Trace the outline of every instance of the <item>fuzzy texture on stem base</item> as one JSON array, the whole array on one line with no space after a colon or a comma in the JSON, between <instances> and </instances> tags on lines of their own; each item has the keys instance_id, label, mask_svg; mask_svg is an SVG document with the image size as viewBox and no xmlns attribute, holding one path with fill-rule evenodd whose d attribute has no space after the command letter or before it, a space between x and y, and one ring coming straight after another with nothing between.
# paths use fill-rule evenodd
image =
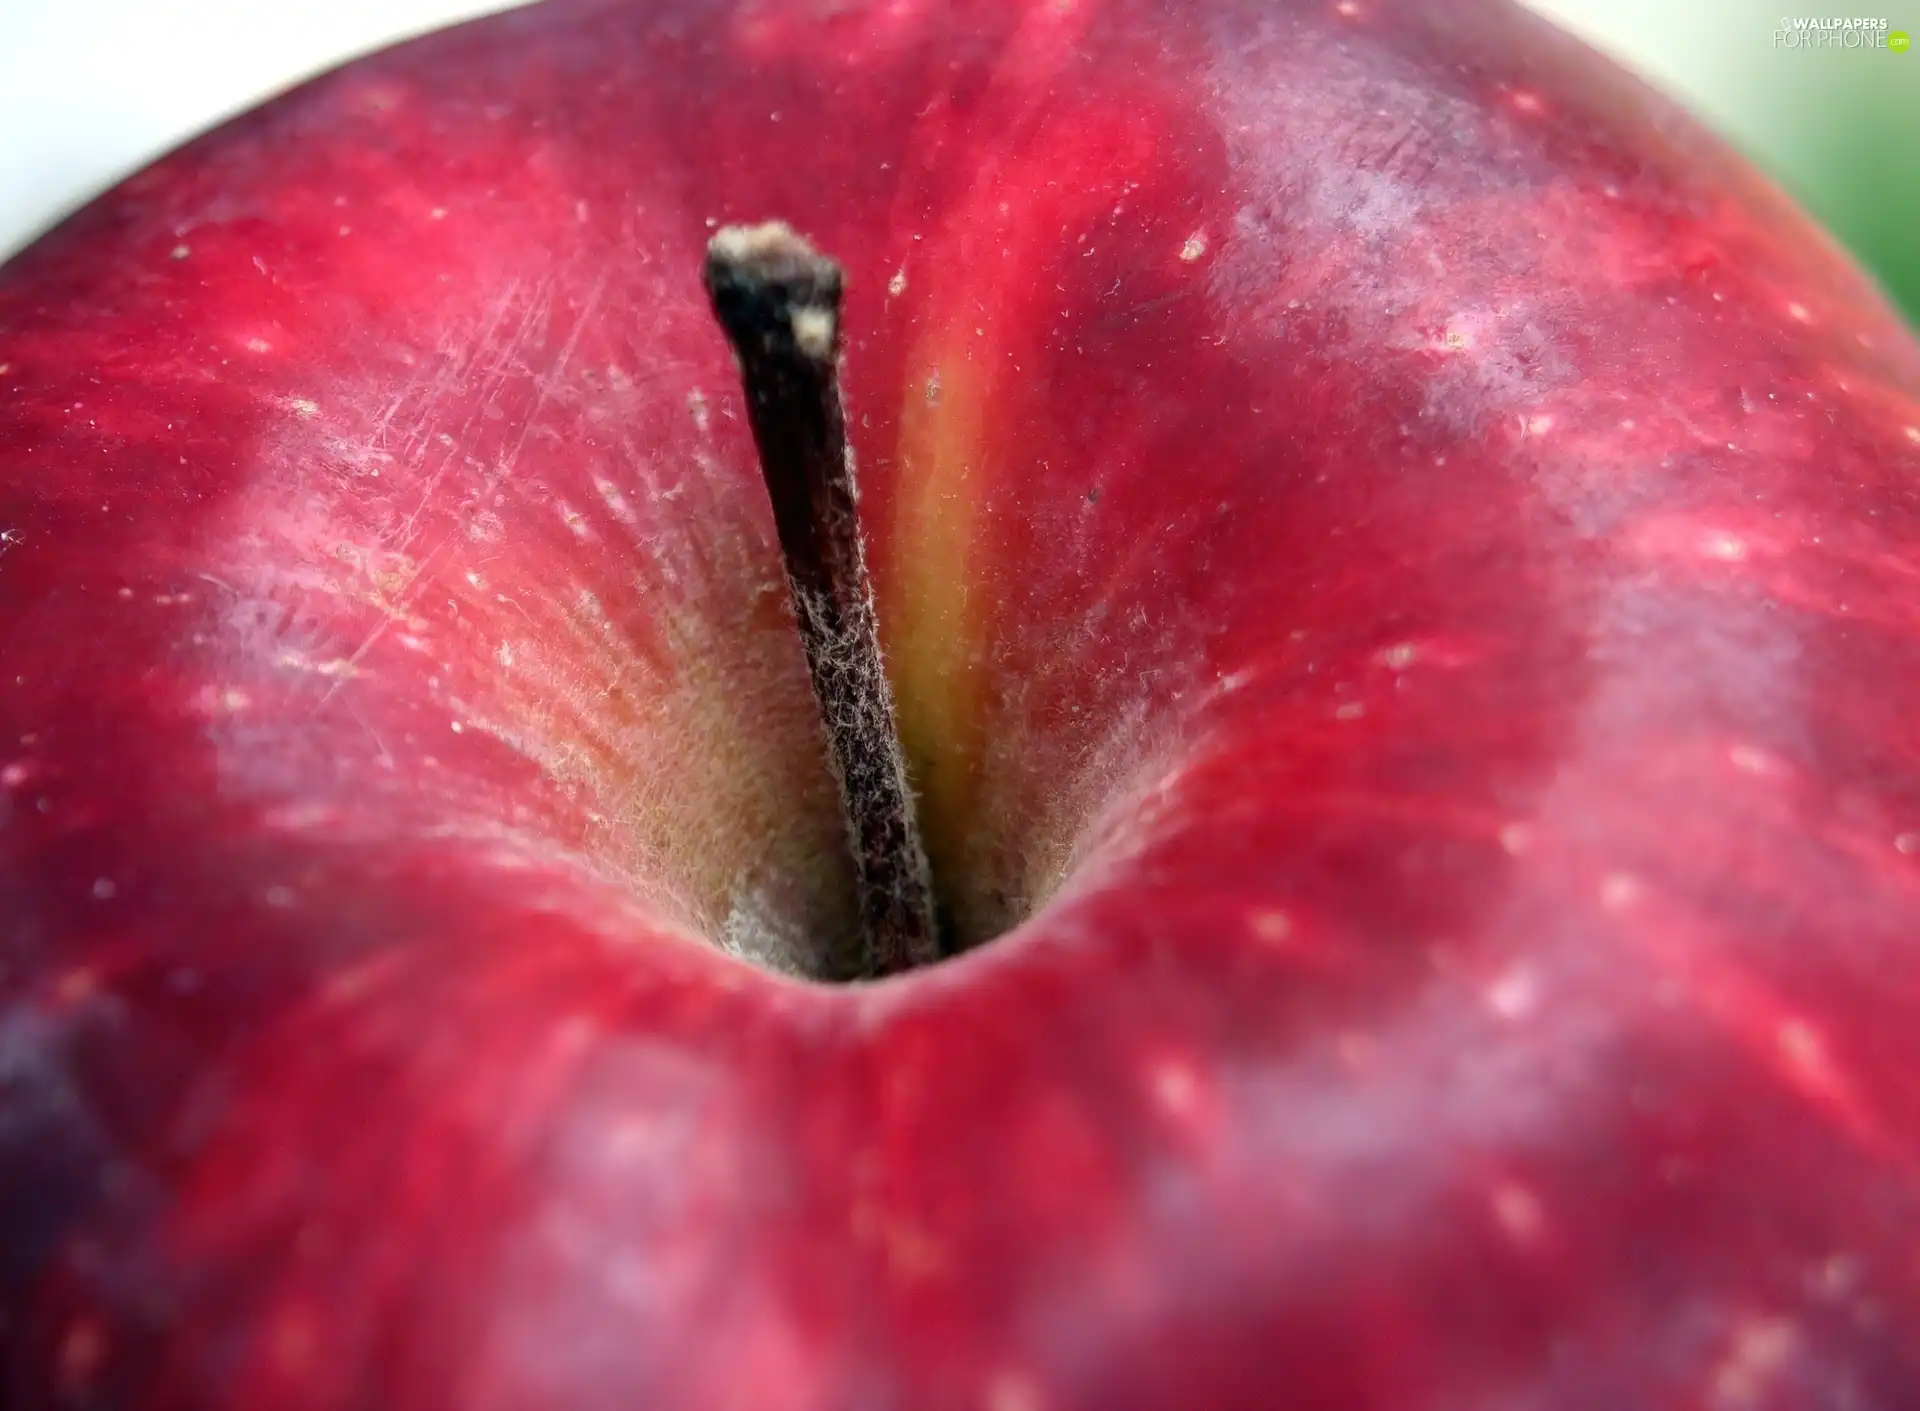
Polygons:
<instances>
[{"instance_id":1,"label":"fuzzy texture on stem base","mask_svg":"<svg viewBox=\"0 0 1920 1411\"><path fill-rule=\"evenodd\" d=\"M848 826L860 890L861 954L851 968L861 977L877 977L932 962L940 956L927 857L917 828L890 688L881 658L874 602L857 510L858 495L838 379L842 270L784 223L722 228L709 244L704 275L712 306L736 353L744 381L752 429L774 513L803 642Z\"/></svg>"}]
</instances>

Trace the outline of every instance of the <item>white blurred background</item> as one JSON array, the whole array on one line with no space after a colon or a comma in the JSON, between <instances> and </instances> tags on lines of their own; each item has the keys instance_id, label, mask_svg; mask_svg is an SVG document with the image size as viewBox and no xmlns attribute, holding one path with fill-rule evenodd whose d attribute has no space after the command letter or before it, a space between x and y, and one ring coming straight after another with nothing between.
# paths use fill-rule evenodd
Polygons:
<instances>
[{"instance_id":1,"label":"white blurred background","mask_svg":"<svg viewBox=\"0 0 1920 1411\"><path fill-rule=\"evenodd\" d=\"M508 0L0 0L0 258L117 177L211 123L346 57L466 17L511 6ZM1780 0L1530 0L1534 6L1621 59L1679 98L1773 172L1836 231L1920 321L1920 52L1806 51L1777 48L1772 35L1783 15L1856 13L1841 5L1797 12ZM1873 0L1910 9L1857 11L1920 35L1920 0Z\"/></svg>"}]
</instances>

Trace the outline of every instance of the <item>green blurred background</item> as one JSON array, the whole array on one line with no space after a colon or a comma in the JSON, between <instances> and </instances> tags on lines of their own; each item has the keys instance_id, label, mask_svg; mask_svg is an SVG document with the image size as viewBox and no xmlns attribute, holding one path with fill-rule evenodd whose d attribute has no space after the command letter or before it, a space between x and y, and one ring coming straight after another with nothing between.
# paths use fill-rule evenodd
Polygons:
<instances>
[{"instance_id":1,"label":"green blurred background","mask_svg":"<svg viewBox=\"0 0 1920 1411\"><path fill-rule=\"evenodd\" d=\"M105 0L0 0L0 257L90 195L184 137L311 73L404 35L512 4L512 0ZM1787 50L1773 42L1783 18L1843 15L1884 20L1920 38L1920 0L1868 0L1905 9L1794 11L1795 0L1528 0L1534 7L1606 50L1684 102L1767 168L1847 242L1917 322L1920 316L1920 50Z\"/></svg>"},{"instance_id":2,"label":"green blurred background","mask_svg":"<svg viewBox=\"0 0 1920 1411\"><path fill-rule=\"evenodd\" d=\"M1797 9L1791 0L1529 0L1532 5L1673 94L1776 177L1848 244L1916 324L1920 324L1920 0L1885 0L1887 7ZM1884 19L1917 41L1903 53L1877 49L1775 47L1774 33L1785 19L1815 16Z\"/></svg>"}]
</instances>

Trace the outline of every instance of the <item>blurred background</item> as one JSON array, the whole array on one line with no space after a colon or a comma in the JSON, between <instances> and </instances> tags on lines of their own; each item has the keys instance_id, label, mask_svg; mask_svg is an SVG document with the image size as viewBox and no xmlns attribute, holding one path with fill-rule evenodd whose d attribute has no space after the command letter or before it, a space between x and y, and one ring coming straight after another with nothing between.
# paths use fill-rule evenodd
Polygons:
<instances>
[{"instance_id":1,"label":"blurred background","mask_svg":"<svg viewBox=\"0 0 1920 1411\"><path fill-rule=\"evenodd\" d=\"M38 0L0 0L0 257L93 193L188 135L290 83L358 52L471 15L508 7L508 0ZM1889 9L1790 8L1800 0L1529 0L1535 8L1609 52L1679 99L1770 171L1848 244L1915 321L1920 323L1920 49L1787 46L1774 37L1793 18L1849 16L1887 20L1887 30L1920 35L1920 0L1868 0Z\"/></svg>"},{"instance_id":2,"label":"blurred background","mask_svg":"<svg viewBox=\"0 0 1920 1411\"><path fill-rule=\"evenodd\" d=\"M1611 54L1680 100L1773 175L1847 243L1913 320L1920 325L1920 47L1870 49L1776 43L1775 32L1798 17L1885 19L1888 31L1920 39L1920 0L1870 0L1865 4L1803 4L1803 0L1531 0L1531 6Z\"/></svg>"}]
</instances>

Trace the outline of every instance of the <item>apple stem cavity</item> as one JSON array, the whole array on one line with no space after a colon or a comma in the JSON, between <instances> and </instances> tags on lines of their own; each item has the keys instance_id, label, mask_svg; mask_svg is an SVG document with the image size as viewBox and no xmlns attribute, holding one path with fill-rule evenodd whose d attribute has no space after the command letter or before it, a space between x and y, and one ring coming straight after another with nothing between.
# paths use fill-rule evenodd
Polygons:
<instances>
[{"instance_id":1,"label":"apple stem cavity","mask_svg":"<svg viewBox=\"0 0 1920 1411\"><path fill-rule=\"evenodd\" d=\"M888 679L884 671L839 378L842 270L787 224L721 228L709 242L703 277L715 316L732 344L741 371L752 429L773 511L815 696L823 719L855 864L862 930L859 978L876 978L930 963L941 956L929 864L917 822Z\"/></svg>"}]
</instances>

